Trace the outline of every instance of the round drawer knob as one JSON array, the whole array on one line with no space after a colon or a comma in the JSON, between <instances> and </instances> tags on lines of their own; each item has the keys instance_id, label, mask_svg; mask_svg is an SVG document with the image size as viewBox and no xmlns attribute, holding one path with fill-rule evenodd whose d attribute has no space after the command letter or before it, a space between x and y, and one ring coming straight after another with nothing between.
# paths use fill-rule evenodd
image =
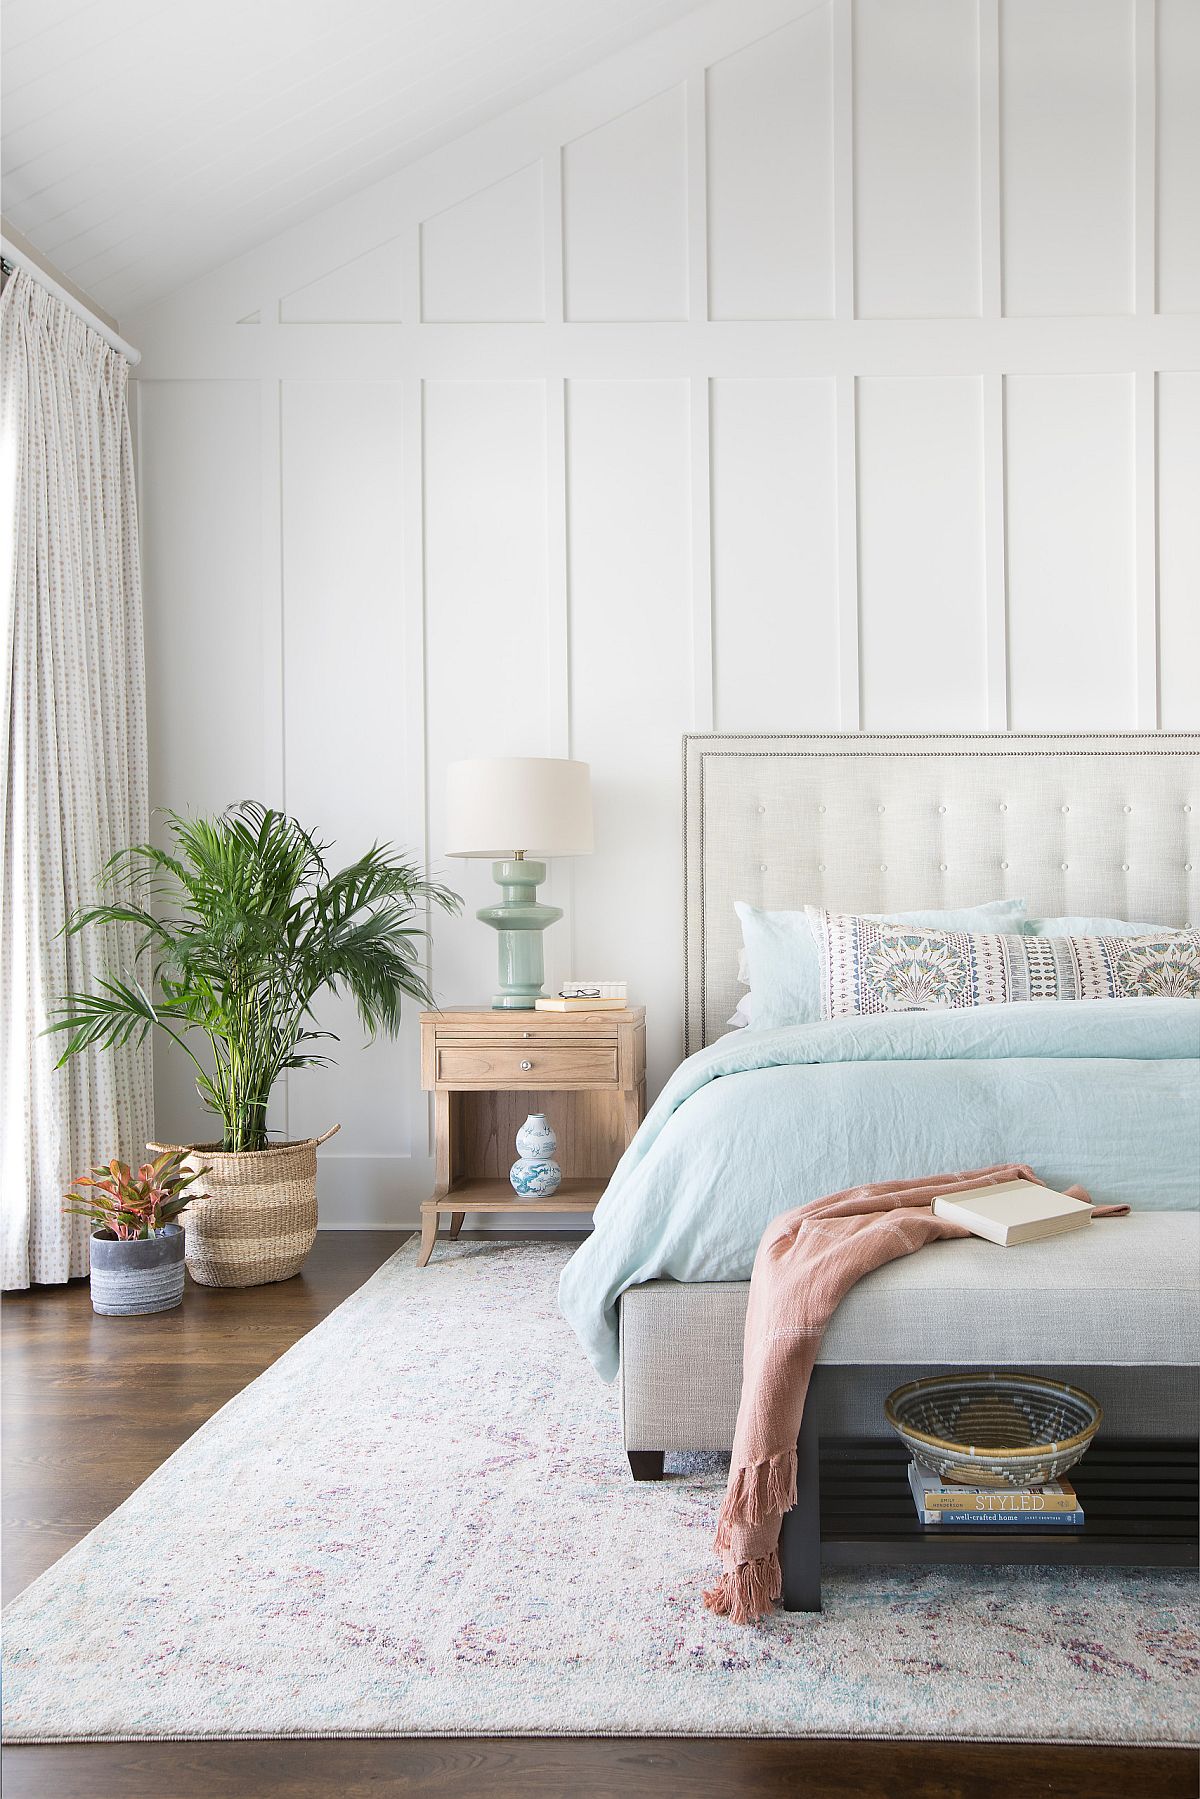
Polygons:
<instances>
[{"instance_id":1,"label":"round drawer knob","mask_svg":"<svg viewBox=\"0 0 1200 1799\"><path fill-rule=\"evenodd\" d=\"M528 1071L532 1069L532 1062L528 1060L523 1060L520 1064L521 1070Z\"/></svg>"}]
</instances>

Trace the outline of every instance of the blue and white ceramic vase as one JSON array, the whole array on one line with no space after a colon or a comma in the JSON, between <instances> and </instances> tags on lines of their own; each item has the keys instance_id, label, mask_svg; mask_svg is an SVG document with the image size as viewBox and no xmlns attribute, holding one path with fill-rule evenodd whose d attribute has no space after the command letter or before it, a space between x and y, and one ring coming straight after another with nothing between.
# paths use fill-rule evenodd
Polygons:
<instances>
[{"instance_id":1,"label":"blue and white ceramic vase","mask_svg":"<svg viewBox=\"0 0 1200 1799\"><path fill-rule=\"evenodd\" d=\"M515 1145L519 1156L524 1159L548 1160L554 1157L557 1147L557 1137L545 1114L530 1114L516 1134Z\"/></svg>"},{"instance_id":2,"label":"blue and white ceramic vase","mask_svg":"<svg viewBox=\"0 0 1200 1799\"><path fill-rule=\"evenodd\" d=\"M510 1183L519 1198L546 1199L556 1193L562 1178L561 1169L553 1159L558 1139L544 1114L529 1115L517 1133L515 1141L519 1157L510 1170Z\"/></svg>"}]
</instances>

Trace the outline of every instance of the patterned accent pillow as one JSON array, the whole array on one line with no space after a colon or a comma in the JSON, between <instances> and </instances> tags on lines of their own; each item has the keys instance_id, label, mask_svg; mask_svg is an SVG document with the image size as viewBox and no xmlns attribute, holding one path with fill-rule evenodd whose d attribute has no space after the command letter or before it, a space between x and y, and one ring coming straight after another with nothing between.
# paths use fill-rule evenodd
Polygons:
<instances>
[{"instance_id":1,"label":"patterned accent pillow","mask_svg":"<svg viewBox=\"0 0 1200 1799\"><path fill-rule=\"evenodd\" d=\"M828 1018L901 1011L961 1008L1015 1001L1156 997L1200 998L1200 931L1162 931L1138 937L1028 937L1011 934L941 931L806 908L822 963L822 1014Z\"/></svg>"}]
</instances>

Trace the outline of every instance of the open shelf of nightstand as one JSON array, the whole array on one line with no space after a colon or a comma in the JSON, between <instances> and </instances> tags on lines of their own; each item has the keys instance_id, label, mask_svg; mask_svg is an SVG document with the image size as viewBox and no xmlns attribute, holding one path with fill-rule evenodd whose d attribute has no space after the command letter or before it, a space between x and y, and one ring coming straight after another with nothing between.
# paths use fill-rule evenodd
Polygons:
<instances>
[{"instance_id":1,"label":"open shelf of nightstand","mask_svg":"<svg viewBox=\"0 0 1200 1799\"><path fill-rule=\"evenodd\" d=\"M466 1212L496 1214L508 1212L592 1212L607 1184L607 1179L575 1177L564 1177L556 1193L544 1200L517 1199L508 1178L464 1178L444 1196L423 1202L421 1210L448 1213Z\"/></svg>"}]
</instances>

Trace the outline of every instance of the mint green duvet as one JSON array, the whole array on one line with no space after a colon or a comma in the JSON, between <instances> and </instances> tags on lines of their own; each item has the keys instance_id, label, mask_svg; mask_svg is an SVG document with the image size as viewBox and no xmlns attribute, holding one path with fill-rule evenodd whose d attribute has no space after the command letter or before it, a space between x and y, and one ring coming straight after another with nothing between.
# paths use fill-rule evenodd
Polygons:
<instances>
[{"instance_id":1,"label":"mint green duvet","mask_svg":"<svg viewBox=\"0 0 1200 1799\"><path fill-rule=\"evenodd\" d=\"M1186 999L1027 1003L853 1018L728 1035L685 1061L668 1082L621 1162L595 1214L595 1230L565 1267L559 1304L601 1376L612 1380L618 1369L616 1300L627 1287L661 1276L687 1281L746 1280L765 1225L785 1210L858 1183L949 1172L1003 1162L1026 1162L1052 1186L1083 1182L1097 1202L1125 1203L1140 1209L1180 1210L1200 1207L1200 1002Z\"/></svg>"}]
</instances>

